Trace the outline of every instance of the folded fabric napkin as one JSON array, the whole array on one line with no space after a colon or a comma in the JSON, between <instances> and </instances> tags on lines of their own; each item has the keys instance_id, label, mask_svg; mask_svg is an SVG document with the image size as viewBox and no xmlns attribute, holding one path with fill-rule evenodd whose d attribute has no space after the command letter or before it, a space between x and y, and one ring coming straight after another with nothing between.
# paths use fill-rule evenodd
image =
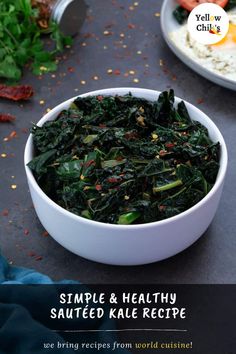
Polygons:
<instances>
[{"instance_id":1,"label":"folded fabric napkin","mask_svg":"<svg viewBox=\"0 0 236 354\"><path fill-rule=\"evenodd\" d=\"M107 343L112 343L117 339L114 334L103 330L107 328L114 329L115 325L114 321L109 320L109 324L106 319L91 320L77 319L76 322L68 322L68 327L72 323L78 329L86 327L91 329L102 330L98 332L88 333L61 333L47 328L47 323L49 315L48 311L55 296L58 284L65 286L72 284L79 284L77 281L65 280L55 283L47 276L30 269L10 265L3 256L0 255L0 354L33 354L54 353L69 354L77 352L84 354L91 354L95 353L104 354L112 351L107 349L84 349L79 346L80 342ZM115 349L111 353L118 354L124 354L128 352L121 349ZM44 312L39 305L41 300L42 304L42 298L46 300ZM44 348L49 343L54 344L54 348ZM35 284L34 286L25 286L30 284ZM39 288L37 284L43 284Z\"/></svg>"},{"instance_id":2,"label":"folded fabric napkin","mask_svg":"<svg viewBox=\"0 0 236 354\"><path fill-rule=\"evenodd\" d=\"M0 255L0 284L54 284L54 282L47 276L43 274L36 272L35 270L22 267L11 266L4 257ZM78 282L70 280L63 280L56 283L63 284L78 284Z\"/></svg>"}]
</instances>

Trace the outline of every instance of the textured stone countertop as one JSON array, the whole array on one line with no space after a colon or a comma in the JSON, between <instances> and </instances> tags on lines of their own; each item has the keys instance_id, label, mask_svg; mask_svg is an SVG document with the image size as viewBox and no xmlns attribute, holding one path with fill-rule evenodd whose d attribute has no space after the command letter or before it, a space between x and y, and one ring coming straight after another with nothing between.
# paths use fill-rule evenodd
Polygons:
<instances>
[{"instance_id":1,"label":"textured stone countertop","mask_svg":"<svg viewBox=\"0 0 236 354\"><path fill-rule=\"evenodd\" d=\"M3 253L13 264L33 268L50 276L54 279L68 278L90 283L236 283L236 195L235 191L236 173L236 93L220 87L208 81L196 74L187 67L171 52L163 41L160 29L160 14L161 1L148 0L148 4L143 0L137 2L116 0L87 0L89 7L88 16L82 28L80 35L76 37L72 50L67 49L59 65L59 69L54 75L49 74L40 79L26 72L21 83L32 84L35 90L35 95L30 102L19 104L4 100L0 101L0 111L15 114L16 122L9 124L0 124L0 155L6 153L7 157L0 157L0 247ZM222 198L216 215L209 229L198 242L180 254L164 261L144 266L132 267L115 267L91 262L71 253L55 242L51 237L47 236L34 211L27 184L23 163L23 153L25 144L32 122L36 123L48 109L73 96L96 89L121 86L140 87L162 90L172 87L177 95L196 105L212 118L222 132L227 144L229 155L229 166ZM6 142L2 140L15 130L18 136ZM12 189L10 185L16 185L16 189Z\"/></svg>"}]
</instances>

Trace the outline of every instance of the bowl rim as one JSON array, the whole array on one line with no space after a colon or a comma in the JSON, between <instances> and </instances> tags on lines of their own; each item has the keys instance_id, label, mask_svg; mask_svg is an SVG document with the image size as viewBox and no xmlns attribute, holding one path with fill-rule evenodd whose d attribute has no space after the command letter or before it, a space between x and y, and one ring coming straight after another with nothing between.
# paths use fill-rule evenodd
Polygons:
<instances>
[{"instance_id":1,"label":"bowl rim","mask_svg":"<svg viewBox=\"0 0 236 354\"><path fill-rule=\"evenodd\" d=\"M216 125L205 113L195 106L187 101L175 95L175 103L183 100L189 111L189 108L203 117L211 127L207 129L213 131L217 134L217 139L220 143L221 150L220 165L216 180L212 188L204 198L190 208L174 216L162 220L131 225L124 225L107 223L84 218L69 211L59 205L46 195L46 193L41 189L36 180L33 173L27 165L30 160L30 153L32 153L33 143L33 137L31 133L28 138L25 146L24 155L24 164L28 182L41 197L48 204L61 213L81 223L88 225L107 229L136 230L141 228L146 229L167 224L173 222L177 221L187 216L193 212L201 208L217 191L224 181L227 169L228 159L227 147L223 137L220 131ZM71 103L78 97L94 96L99 95L113 95L117 94L121 96L130 92L138 97L142 97L142 94L159 95L161 91L151 89L131 87L114 87L96 90L77 95L60 103L42 117L35 125L42 126L47 120L52 120L51 117L55 114L57 117L57 114Z\"/></svg>"}]
</instances>

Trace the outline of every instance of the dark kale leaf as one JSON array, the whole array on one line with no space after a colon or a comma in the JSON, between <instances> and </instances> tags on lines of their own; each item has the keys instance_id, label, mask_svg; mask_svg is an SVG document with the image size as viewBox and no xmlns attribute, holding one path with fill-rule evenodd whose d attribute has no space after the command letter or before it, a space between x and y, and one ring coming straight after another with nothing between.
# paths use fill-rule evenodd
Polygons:
<instances>
[{"instance_id":1,"label":"dark kale leaf","mask_svg":"<svg viewBox=\"0 0 236 354\"><path fill-rule=\"evenodd\" d=\"M192 120L183 101L176 106L174 102L174 91L170 91L161 93L156 101L152 102L128 94L124 96L104 96L77 98L68 110L62 111L54 121L46 122L42 127L34 126L32 130L35 152L35 156L29 165L42 189L57 203L66 209L83 217L102 222L124 224L153 222L173 216L186 210L202 199L212 187L216 179L219 167L220 145L211 141L207 129L200 123Z\"/></svg>"},{"instance_id":2,"label":"dark kale leaf","mask_svg":"<svg viewBox=\"0 0 236 354\"><path fill-rule=\"evenodd\" d=\"M189 15L189 11L188 11L182 7L180 6L179 6L173 11L173 15L179 24L183 24L187 19Z\"/></svg>"}]
</instances>

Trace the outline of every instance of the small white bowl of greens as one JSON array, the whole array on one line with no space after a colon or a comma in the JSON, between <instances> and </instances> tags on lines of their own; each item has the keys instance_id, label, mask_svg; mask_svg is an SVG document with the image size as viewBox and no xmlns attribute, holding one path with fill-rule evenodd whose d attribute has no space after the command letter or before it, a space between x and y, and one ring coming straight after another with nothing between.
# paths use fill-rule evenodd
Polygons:
<instances>
[{"instance_id":1,"label":"small white bowl of greens","mask_svg":"<svg viewBox=\"0 0 236 354\"><path fill-rule=\"evenodd\" d=\"M47 113L33 128L25 149L25 167L29 186L36 212L42 224L53 238L67 249L85 258L103 263L119 265L135 265L155 262L174 255L191 245L203 234L213 219L219 203L227 166L227 152L224 140L216 125L201 111L192 105L175 97L173 91L160 93L152 90L133 88L116 88L90 92L64 102Z\"/></svg>"}]
</instances>

